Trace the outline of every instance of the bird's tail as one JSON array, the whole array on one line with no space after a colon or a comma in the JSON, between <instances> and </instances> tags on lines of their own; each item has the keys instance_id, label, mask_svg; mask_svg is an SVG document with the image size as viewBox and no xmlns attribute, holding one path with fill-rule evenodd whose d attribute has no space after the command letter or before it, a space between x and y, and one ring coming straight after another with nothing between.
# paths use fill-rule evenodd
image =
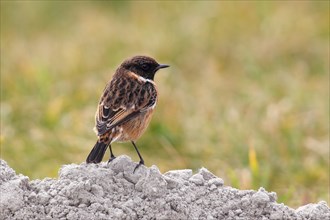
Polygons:
<instances>
[{"instance_id":1,"label":"bird's tail","mask_svg":"<svg viewBox=\"0 0 330 220\"><path fill-rule=\"evenodd\" d=\"M100 163L102 160L106 150L108 146L108 144L103 142L99 140L98 140L91 151L86 160L86 163Z\"/></svg>"}]
</instances>

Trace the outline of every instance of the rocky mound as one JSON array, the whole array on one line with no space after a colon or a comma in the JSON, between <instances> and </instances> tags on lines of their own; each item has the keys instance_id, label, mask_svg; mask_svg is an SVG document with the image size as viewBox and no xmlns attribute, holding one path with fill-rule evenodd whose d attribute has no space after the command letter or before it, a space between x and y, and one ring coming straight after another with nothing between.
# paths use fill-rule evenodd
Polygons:
<instances>
[{"instance_id":1,"label":"rocky mound","mask_svg":"<svg viewBox=\"0 0 330 220\"><path fill-rule=\"evenodd\" d=\"M175 170L162 174L156 166L148 167L141 166L133 173L135 165L128 156L120 156L110 163L70 165L63 166L59 173L59 179L46 178L42 180L35 180L29 181L28 177L16 174L14 170L9 167L5 161L0 160L0 219L130 219L263 219L330 219L330 210L326 202L322 201L316 204L308 204L295 210L284 205L276 203L276 193L270 193L261 188L257 191L249 190L240 190L224 185L223 180L215 176L205 168L201 168L198 173L193 174L192 170Z\"/></svg>"}]
</instances>

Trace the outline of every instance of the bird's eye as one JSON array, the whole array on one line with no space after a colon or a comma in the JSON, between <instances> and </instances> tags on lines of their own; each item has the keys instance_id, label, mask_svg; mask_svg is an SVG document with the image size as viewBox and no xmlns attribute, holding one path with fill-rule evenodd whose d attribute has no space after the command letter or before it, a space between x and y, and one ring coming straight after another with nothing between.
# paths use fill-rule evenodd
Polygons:
<instances>
[{"instance_id":1,"label":"bird's eye","mask_svg":"<svg viewBox=\"0 0 330 220\"><path fill-rule=\"evenodd\" d=\"M141 66L144 71L145 69L145 71L149 70L149 65L147 64L142 64Z\"/></svg>"}]
</instances>

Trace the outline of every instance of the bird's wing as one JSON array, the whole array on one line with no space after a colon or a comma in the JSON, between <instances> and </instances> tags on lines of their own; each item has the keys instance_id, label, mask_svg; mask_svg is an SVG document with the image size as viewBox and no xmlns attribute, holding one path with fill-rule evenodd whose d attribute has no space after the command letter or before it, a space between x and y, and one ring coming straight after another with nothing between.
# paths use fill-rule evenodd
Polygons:
<instances>
[{"instance_id":1,"label":"bird's wing","mask_svg":"<svg viewBox=\"0 0 330 220\"><path fill-rule=\"evenodd\" d=\"M157 94L155 86L152 81L144 81L135 79L132 82L132 78L126 78L122 77L111 81L106 87L100 101L96 114L96 127L98 135L102 135L113 128L126 122L134 118L144 111L155 106L157 99Z\"/></svg>"}]
</instances>

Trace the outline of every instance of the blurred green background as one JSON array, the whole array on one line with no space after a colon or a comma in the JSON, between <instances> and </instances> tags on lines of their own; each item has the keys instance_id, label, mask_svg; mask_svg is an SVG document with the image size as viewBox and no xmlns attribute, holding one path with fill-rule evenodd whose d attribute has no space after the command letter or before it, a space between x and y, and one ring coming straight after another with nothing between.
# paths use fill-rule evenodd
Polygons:
<instances>
[{"instance_id":1,"label":"blurred green background","mask_svg":"<svg viewBox=\"0 0 330 220\"><path fill-rule=\"evenodd\" d=\"M151 55L161 63L169 63L172 67L159 72L155 78L159 91L159 102L153 119L146 133L137 143L148 167L155 163L163 173L171 169L189 168L195 170L203 166L224 179L226 184L242 189L257 189L262 186L268 190L277 192L278 200L294 207L321 200L329 201L329 1L257 2L250 1L234 2L127 2L1 1L1 156L18 172L32 178L57 177L58 170L63 164L84 162L96 140L96 136L92 129L94 125L94 115L99 98L107 81L120 63L126 58L139 54ZM126 154L138 161L134 148L128 143L113 145L115 155ZM107 151L105 161L110 156Z\"/></svg>"}]
</instances>

